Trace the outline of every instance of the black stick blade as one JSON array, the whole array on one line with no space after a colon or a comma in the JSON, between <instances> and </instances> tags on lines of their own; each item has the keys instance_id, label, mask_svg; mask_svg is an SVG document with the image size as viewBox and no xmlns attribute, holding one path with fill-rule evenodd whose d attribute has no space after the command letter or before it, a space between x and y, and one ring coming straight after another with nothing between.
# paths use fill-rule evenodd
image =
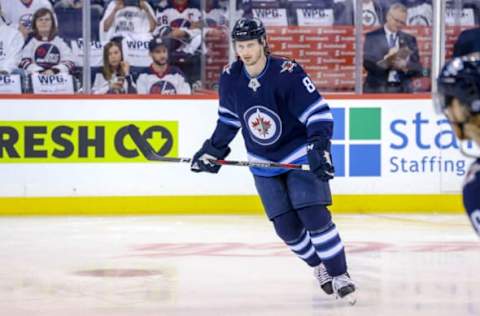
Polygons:
<instances>
[{"instance_id":1,"label":"black stick blade","mask_svg":"<svg viewBox=\"0 0 480 316\"><path fill-rule=\"evenodd\" d=\"M133 141L138 148L142 153L147 160L152 160L152 157L153 149L150 145L145 139L137 126L133 124L131 124L127 126L127 130Z\"/></svg>"}]
</instances>

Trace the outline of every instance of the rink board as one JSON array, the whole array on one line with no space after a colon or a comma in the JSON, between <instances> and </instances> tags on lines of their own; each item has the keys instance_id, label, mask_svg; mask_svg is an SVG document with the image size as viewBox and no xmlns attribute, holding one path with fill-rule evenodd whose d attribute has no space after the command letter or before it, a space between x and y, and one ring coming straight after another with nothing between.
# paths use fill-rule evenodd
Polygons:
<instances>
[{"instance_id":1,"label":"rink board","mask_svg":"<svg viewBox=\"0 0 480 316\"><path fill-rule=\"evenodd\" d=\"M219 215L223 214L242 215L264 215L260 199L256 196L250 195L233 195L231 196L167 196L135 197L51 197L17 198L0 198L1 211L0 215L11 216L44 215L50 216L67 215L175 215L181 214L190 215ZM380 213L458 213L462 212L461 195L334 195L333 204L330 209L334 213L352 213L357 214Z\"/></svg>"},{"instance_id":2,"label":"rink board","mask_svg":"<svg viewBox=\"0 0 480 316\"><path fill-rule=\"evenodd\" d=\"M132 122L138 124L148 136L153 147L164 155L191 157L211 133L216 122L218 100L209 97L160 99L148 98L39 97L17 99L4 96L0 105L0 137L1 142L0 173L0 214L13 215L48 214L52 215L71 214L242 214L262 213L251 175L245 167L224 167L218 175L198 174L190 173L188 165L147 162L139 153L125 132L125 126ZM334 196L333 210L339 212L413 212L457 212L461 210L460 192L461 184L470 162L458 152L458 145L446 120L434 112L431 100L427 98L356 98L337 96L328 98L335 120L335 129L332 148L337 176L331 183ZM246 160L246 154L241 136L237 136L232 145L231 159Z\"/></svg>"}]
</instances>

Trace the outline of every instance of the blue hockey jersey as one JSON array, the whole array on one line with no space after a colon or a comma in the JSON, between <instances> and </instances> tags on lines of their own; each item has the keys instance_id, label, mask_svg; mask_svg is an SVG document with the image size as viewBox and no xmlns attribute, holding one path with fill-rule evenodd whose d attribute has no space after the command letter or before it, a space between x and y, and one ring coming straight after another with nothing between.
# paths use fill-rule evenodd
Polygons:
<instances>
[{"instance_id":1,"label":"blue hockey jersey","mask_svg":"<svg viewBox=\"0 0 480 316\"><path fill-rule=\"evenodd\" d=\"M226 67L221 75L219 93L220 100L217 125L211 139L214 146L218 148L225 148L235 136L241 128L248 155L250 161L267 161L285 163L307 163L306 148L307 143L318 138L332 138L333 118L327 103L318 92L314 84L301 67L293 61L281 57L268 56L266 65L263 71L255 78L250 77L241 61L237 61ZM250 168L253 174L261 176L274 176L288 171L284 169Z\"/></svg>"},{"instance_id":2,"label":"blue hockey jersey","mask_svg":"<svg viewBox=\"0 0 480 316\"><path fill-rule=\"evenodd\" d=\"M463 200L464 206L468 214L470 220L476 232L480 236L480 176L480 158L471 165L466 177L463 189Z\"/></svg>"}]
</instances>

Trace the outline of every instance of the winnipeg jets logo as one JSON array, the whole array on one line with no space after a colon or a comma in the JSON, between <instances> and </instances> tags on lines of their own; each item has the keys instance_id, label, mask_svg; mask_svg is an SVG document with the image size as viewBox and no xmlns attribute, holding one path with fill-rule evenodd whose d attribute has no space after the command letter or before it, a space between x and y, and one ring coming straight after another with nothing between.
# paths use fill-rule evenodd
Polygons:
<instances>
[{"instance_id":1,"label":"winnipeg jets logo","mask_svg":"<svg viewBox=\"0 0 480 316\"><path fill-rule=\"evenodd\" d=\"M377 22L376 14L371 10L367 9L366 9L364 10L363 11L363 25L370 26L374 26Z\"/></svg>"},{"instance_id":2,"label":"winnipeg jets logo","mask_svg":"<svg viewBox=\"0 0 480 316\"><path fill-rule=\"evenodd\" d=\"M262 145L270 145L276 142L280 138L282 130L282 125L281 121L279 117L275 112L268 108L263 106L258 105L248 109L244 115L244 119L248 128L251 139L256 143Z\"/></svg>"},{"instance_id":3,"label":"winnipeg jets logo","mask_svg":"<svg viewBox=\"0 0 480 316\"><path fill-rule=\"evenodd\" d=\"M282 67L280 73L287 71L290 73L292 73L294 68L295 68L297 64L295 62L291 61L284 61L281 67Z\"/></svg>"},{"instance_id":4,"label":"winnipeg jets logo","mask_svg":"<svg viewBox=\"0 0 480 316\"><path fill-rule=\"evenodd\" d=\"M252 78L249 83L248 85L249 89L250 87L255 93L257 90L261 85L257 79L258 78Z\"/></svg>"},{"instance_id":5,"label":"winnipeg jets logo","mask_svg":"<svg viewBox=\"0 0 480 316\"><path fill-rule=\"evenodd\" d=\"M257 108L257 113L256 111L257 116L253 122L251 127L256 130L258 134L265 138L268 137L272 124L270 120L264 118L261 114L259 110Z\"/></svg>"}]
</instances>

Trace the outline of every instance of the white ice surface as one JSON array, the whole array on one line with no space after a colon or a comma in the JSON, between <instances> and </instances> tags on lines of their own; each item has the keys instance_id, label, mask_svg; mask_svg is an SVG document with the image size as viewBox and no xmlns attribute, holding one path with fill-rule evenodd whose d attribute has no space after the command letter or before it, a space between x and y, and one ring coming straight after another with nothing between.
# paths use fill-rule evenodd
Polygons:
<instances>
[{"instance_id":1,"label":"white ice surface","mask_svg":"<svg viewBox=\"0 0 480 316\"><path fill-rule=\"evenodd\" d=\"M473 232L465 216L341 215L334 217L346 246L350 273L358 286L358 304L352 306L323 294L311 273L311 269L290 253L275 235L270 223L264 217L232 216L86 217L0 218L0 315L130 316L137 315L270 315L373 316L447 316L480 315L480 241Z\"/></svg>"}]
</instances>

